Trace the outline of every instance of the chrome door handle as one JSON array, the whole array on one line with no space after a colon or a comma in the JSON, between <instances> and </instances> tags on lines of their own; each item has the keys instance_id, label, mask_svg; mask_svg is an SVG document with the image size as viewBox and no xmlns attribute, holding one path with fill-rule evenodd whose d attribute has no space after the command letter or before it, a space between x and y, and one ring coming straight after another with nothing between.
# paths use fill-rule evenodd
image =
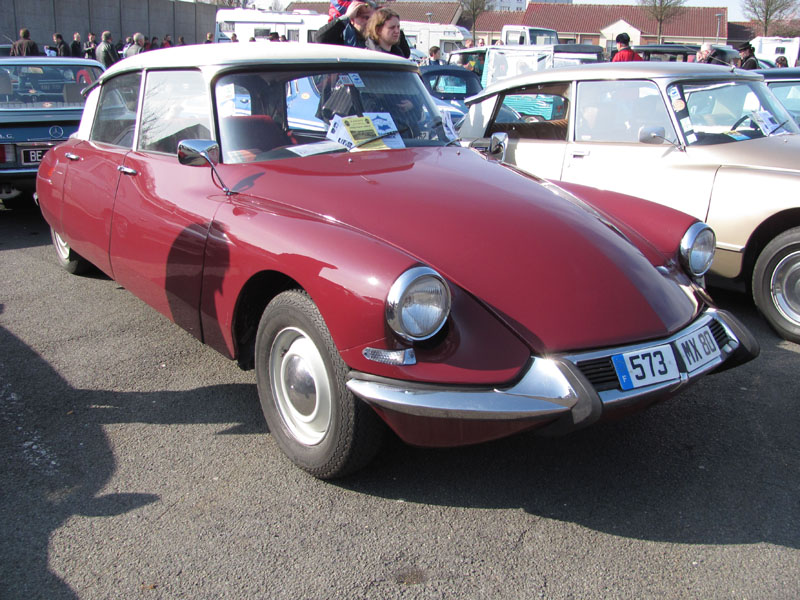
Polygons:
<instances>
[{"instance_id":1,"label":"chrome door handle","mask_svg":"<svg viewBox=\"0 0 800 600\"><path fill-rule=\"evenodd\" d=\"M119 165L117 168L118 171L124 174L129 175L138 175L137 171L131 168L123 166L124 165Z\"/></svg>"},{"instance_id":2,"label":"chrome door handle","mask_svg":"<svg viewBox=\"0 0 800 600\"><path fill-rule=\"evenodd\" d=\"M80 160L80 156L70 153L66 152L68 153L65 153L65 157L70 160L75 161L76 161Z\"/></svg>"},{"instance_id":3,"label":"chrome door handle","mask_svg":"<svg viewBox=\"0 0 800 600\"><path fill-rule=\"evenodd\" d=\"M589 151L587 150L577 150L572 152L572 157L575 158L581 158L589 155Z\"/></svg>"}]
</instances>

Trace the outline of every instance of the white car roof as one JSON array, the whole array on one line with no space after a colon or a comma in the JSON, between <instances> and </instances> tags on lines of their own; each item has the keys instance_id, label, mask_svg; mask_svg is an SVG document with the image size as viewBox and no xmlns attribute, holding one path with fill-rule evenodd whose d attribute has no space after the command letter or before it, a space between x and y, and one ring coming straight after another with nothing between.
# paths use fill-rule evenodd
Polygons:
<instances>
[{"instance_id":1,"label":"white car roof","mask_svg":"<svg viewBox=\"0 0 800 600\"><path fill-rule=\"evenodd\" d=\"M260 64L312 64L319 65L356 62L362 64L384 65L388 67L400 67L413 68L414 64L405 59L386 53L343 46L311 43L285 42L238 42L189 45L143 52L114 64L104 74L101 81L122 72L133 70L166 68L215 67L222 69L227 67Z\"/></svg>"}]
</instances>

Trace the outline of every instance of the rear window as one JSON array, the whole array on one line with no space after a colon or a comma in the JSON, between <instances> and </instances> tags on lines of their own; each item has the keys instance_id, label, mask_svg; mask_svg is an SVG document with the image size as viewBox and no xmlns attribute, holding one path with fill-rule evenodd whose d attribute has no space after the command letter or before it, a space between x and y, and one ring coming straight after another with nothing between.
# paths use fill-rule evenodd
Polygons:
<instances>
[{"instance_id":1,"label":"rear window","mask_svg":"<svg viewBox=\"0 0 800 600\"><path fill-rule=\"evenodd\" d=\"M82 108L86 99L80 93L84 88L96 80L102 71L99 67L80 65L55 65L44 62L25 62L25 64L0 64L0 110L42 110Z\"/></svg>"}]
</instances>

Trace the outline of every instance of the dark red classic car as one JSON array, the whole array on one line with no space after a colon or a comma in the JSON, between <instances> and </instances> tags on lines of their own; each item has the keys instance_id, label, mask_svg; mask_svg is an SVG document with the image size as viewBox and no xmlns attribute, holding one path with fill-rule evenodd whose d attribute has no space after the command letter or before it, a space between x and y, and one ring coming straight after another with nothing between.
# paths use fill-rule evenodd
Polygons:
<instances>
[{"instance_id":1,"label":"dark red classic car","mask_svg":"<svg viewBox=\"0 0 800 600\"><path fill-rule=\"evenodd\" d=\"M430 447L480 442L536 427L550 433L572 431L619 411L646 405L668 396L704 374L746 362L758 354L757 342L733 316L714 307L701 284L713 256L714 232L694 218L642 200L574 185L553 186L454 143L412 63L375 52L302 44L271 44L266 58L263 44L183 47L138 55L112 66L89 93L79 132L46 155L38 174L38 198L62 266L75 273L94 265L211 347L255 370L261 403L271 434L293 462L320 478L349 474L372 459L388 426L404 441Z\"/></svg>"}]
</instances>

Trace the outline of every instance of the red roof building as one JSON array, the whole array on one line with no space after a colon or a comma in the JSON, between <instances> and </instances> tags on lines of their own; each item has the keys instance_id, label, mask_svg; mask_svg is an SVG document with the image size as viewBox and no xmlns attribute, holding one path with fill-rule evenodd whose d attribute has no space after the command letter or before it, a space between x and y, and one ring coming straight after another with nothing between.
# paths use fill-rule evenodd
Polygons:
<instances>
[{"instance_id":1,"label":"red roof building","mask_svg":"<svg viewBox=\"0 0 800 600\"><path fill-rule=\"evenodd\" d=\"M657 35L658 27L656 20L649 16L644 9L636 5L613 5L530 3L522 16L513 12L489 11L478 16L475 30L477 38L488 41L500 38L500 32L504 24L520 24L555 29L563 41L568 42L598 44L610 50L618 33L627 32L633 45L658 43ZM726 43L728 34L727 7L693 7L685 6L675 18L663 24L662 42L689 43L717 42Z\"/></svg>"}]
</instances>

